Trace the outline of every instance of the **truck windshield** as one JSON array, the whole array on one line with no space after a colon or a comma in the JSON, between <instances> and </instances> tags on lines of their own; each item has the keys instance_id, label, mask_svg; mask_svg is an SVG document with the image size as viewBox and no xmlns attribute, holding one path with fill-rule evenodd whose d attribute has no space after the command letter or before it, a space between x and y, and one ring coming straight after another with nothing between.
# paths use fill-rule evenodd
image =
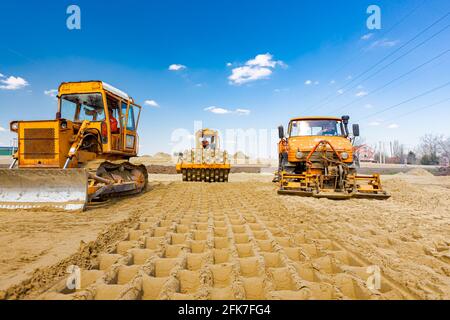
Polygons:
<instances>
[{"instance_id":1,"label":"truck windshield","mask_svg":"<svg viewBox=\"0 0 450 320\"><path fill-rule=\"evenodd\" d=\"M65 119L71 120L75 122L81 122L85 120L94 121L101 121L105 120L105 115L103 101L101 93L93 93L91 94L77 94L61 95L61 117Z\"/></svg>"},{"instance_id":2,"label":"truck windshield","mask_svg":"<svg viewBox=\"0 0 450 320\"><path fill-rule=\"evenodd\" d=\"M343 136L341 125L339 121L333 120L301 120L297 121L292 121L291 124L290 136Z\"/></svg>"}]
</instances>

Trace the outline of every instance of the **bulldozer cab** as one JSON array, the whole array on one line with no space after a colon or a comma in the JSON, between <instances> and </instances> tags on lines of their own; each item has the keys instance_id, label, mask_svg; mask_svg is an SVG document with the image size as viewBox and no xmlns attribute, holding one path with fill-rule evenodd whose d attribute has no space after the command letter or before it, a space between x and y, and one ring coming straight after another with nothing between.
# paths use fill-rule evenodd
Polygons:
<instances>
[{"instance_id":1,"label":"bulldozer cab","mask_svg":"<svg viewBox=\"0 0 450 320\"><path fill-rule=\"evenodd\" d=\"M125 93L103 82L82 82L78 83L63 83L60 87L58 97L58 109L57 118L72 121L75 128L80 128L84 121L89 121L89 127L96 131L100 134L101 138L103 152L117 152L128 153L132 155L137 154L137 130L141 108Z\"/></svg>"}]
</instances>

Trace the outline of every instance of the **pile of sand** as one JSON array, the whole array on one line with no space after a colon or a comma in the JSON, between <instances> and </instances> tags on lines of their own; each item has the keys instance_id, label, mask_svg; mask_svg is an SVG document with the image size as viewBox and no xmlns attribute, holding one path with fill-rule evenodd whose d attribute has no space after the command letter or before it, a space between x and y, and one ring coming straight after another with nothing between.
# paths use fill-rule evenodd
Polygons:
<instances>
[{"instance_id":1,"label":"pile of sand","mask_svg":"<svg viewBox=\"0 0 450 320\"><path fill-rule=\"evenodd\" d=\"M432 176L434 175L430 172L424 169L420 168L416 168L407 172L408 175L419 176L427 177L428 176Z\"/></svg>"},{"instance_id":2,"label":"pile of sand","mask_svg":"<svg viewBox=\"0 0 450 320\"><path fill-rule=\"evenodd\" d=\"M251 158L243 153L244 152L239 151L237 152L233 155L233 159L243 159L248 160Z\"/></svg>"},{"instance_id":3,"label":"pile of sand","mask_svg":"<svg viewBox=\"0 0 450 320\"><path fill-rule=\"evenodd\" d=\"M149 166L153 164L166 164L171 165L173 160L171 155L166 153L160 152L158 152L152 156L148 155L141 156L129 159L134 164L141 164L147 166Z\"/></svg>"},{"instance_id":4,"label":"pile of sand","mask_svg":"<svg viewBox=\"0 0 450 320\"><path fill-rule=\"evenodd\" d=\"M159 153L154 154L152 158L155 161L165 162L169 162L172 161L172 156L169 154L161 152L157 152Z\"/></svg>"}]
</instances>

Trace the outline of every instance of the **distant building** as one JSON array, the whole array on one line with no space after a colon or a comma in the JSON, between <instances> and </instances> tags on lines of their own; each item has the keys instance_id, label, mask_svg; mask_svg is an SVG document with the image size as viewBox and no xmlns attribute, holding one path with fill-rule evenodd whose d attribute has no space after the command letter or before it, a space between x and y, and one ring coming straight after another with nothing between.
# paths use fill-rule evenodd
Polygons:
<instances>
[{"instance_id":1,"label":"distant building","mask_svg":"<svg viewBox=\"0 0 450 320\"><path fill-rule=\"evenodd\" d=\"M10 156L14 154L17 150L16 148L12 147L6 147L0 146L0 156Z\"/></svg>"},{"instance_id":2,"label":"distant building","mask_svg":"<svg viewBox=\"0 0 450 320\"><path fill-rule=\"evenodd\" d=\"M367 145L363 145L356 147L355 151L359 158L359 161L362 162L376 162L375 157L375 150L369 146Z\"/></svg>"}]
</instances>

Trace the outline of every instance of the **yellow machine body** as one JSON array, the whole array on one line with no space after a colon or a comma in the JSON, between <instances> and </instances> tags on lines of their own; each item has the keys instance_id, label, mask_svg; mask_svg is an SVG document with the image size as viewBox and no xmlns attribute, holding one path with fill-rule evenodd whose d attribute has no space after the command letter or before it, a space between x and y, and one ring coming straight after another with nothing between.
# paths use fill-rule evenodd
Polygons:
<instances>
[{"instance_id":1,"label":"yellow machine body","mask_svg":"<svg viewBox=\"0 0 450 320\"><path fill-rule=\"evenodd\" d=\"M55 120L13 121L10 125L11 131L16 132L18 137L18 149L14 156L10 169L0 171L0 178L6 182L0 185L0 207L9 209L51 207L82 211L89 202L120 194L128 194L140 192L145 188L147 181L147 172L145 167L131 164L127 161L138 154L138 137L137 130L141 109L127 94L101 81L66 82L61 84L58 91L58 108Z\"/></svg>"},{"instance_id":2,"label":"yellow machine body","mask_svg":"<svg viewBox=\"0 0 450 320\"><path fill-rule=\"evenodd\" d=\"M197 132L195 136L195 148L180 155L178 162L176 166L177 173L181 173L183 181L223 182L227 182L231 168L227 152L220 150L220 142L218 133L216 130L208 129L202 129Z\"/></svg>"}]
</instances>

